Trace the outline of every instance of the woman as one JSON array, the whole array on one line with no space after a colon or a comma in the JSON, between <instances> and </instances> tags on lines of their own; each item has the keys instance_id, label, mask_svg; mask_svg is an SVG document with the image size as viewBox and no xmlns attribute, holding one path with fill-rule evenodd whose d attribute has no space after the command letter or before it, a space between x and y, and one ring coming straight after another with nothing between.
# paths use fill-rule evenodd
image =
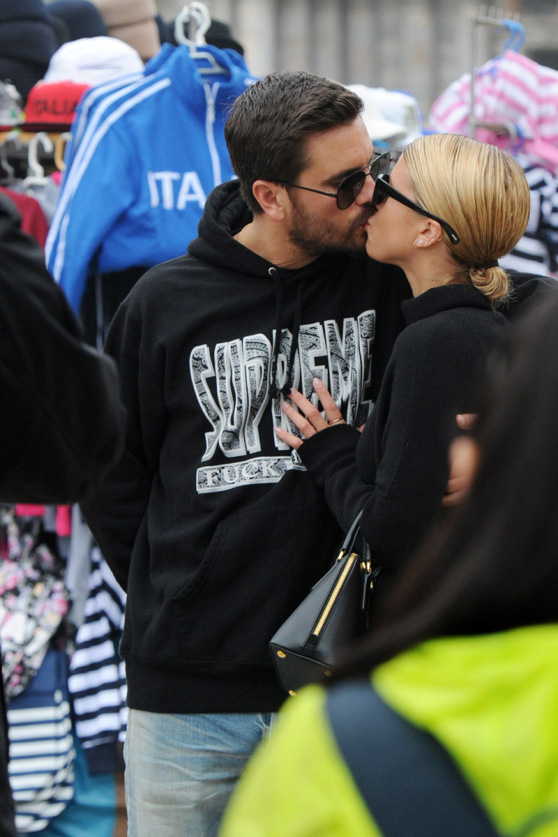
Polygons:
<instances>
[{"instance_id":1,"label":"woman","mask_svg":"<svg viewBox=\"0 0 558 837\"><path fill-rule=\"evenodd\" d=\"M558 402L558 294L548 294L517 327L510 326L506 345L489 365L490 373L472 436L454 441L453 453L469 461L474 477L469 495L451 522L407 567L392 590L382 628L368 635L352 652L336 679L348 682L354 675L369 677L380 698L399 714L432 734L450 756L499 834L553 837L558 833L558 666L558 447L555 442ZM289 702L272 736L251 761L226 816L222 837L284 837L350 837L378 837L384 833L361 797L334 740L327 716L327 689L311 685ZM441 837L424 811L406 836ZM344 714L358 734L362 728L362 717L347 700ZM435 813L437 786L432 785L431 813ZM385 755L366 748L371 762ZM421 780L420 769L410 776L413 783Z\"/></svg>"},{"instance_id":2,"label":"woman","mask_svg":"<svg viewBox=\"0 0 558 837\"><path fill-rule=\"evenodd\" d=\"M456 431L455 415L475 412L474 385L485 364L486 356L505 324L505 317L494 308L505 303L510 280L496 260L510 250L525 230L530 208L529 190L523 171L512 157L496 148L459 135L432 135L419 138L405 149L390 175L377 177L373 200L374 211L367 224L367 253L375 259L402 267L414 295L401 306L407 326L397 340L374 411L361 433L345 424L323 381L316 380L313 385L326 415L294 389L283 407L293 429L300 431L305 439L283 427L276 434L294 448L321 488L345 532L362 508L361 528L372 549L373 559L383 567L382 589L438 518L448 476L447 449Z\"/></svg>"}]
</instances>

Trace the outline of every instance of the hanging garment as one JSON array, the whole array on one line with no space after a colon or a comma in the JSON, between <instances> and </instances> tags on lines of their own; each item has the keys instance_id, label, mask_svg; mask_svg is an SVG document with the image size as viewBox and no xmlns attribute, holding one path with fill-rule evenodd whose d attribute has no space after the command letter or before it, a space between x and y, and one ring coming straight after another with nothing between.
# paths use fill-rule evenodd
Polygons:
<instances>
[{"instance_id":1,"label":"hanging garment","mask_svg":"<svg viewBox=\"0 0 558 837\"><path fill-rule=\"evenodd\" d=\"M63 624L63 619L69 608L69 596L63 582L63 569L57 556L52 552L43 536L40 517L19 518L13 506L2 506L1 516L0 605L0 634L3 657L2 663L3 685L7 701L11 701L27 689L41 667L53 639Z\"/></svg>"},{"instance_id":2,"label":"hanging garment","mask_svg":"<svg viewBox=\"0 0 558 837\"><path fill-rule=\"evenodd\" d=\"M35 238L42 248L44 248L48 231L48 222L44 212L40 203L37 199L29 195L24 194L8 187L0 186L0 190L15 204L21 216L21 226L22 230Z\"/></svg>"},{"instance_id":3,"label":"hanging garment","mask_svg":"<svg viewBox=\"0 0 558 837\"><path fill-rule=\"evenodd\" d=\"M525 171L531 192L531 212L526 232L511 253L499 260L503 267L550 276L557 276L558 242L558 71L540 65L523 55L508 49L502 56L490 60L477 70L475 77L475 122L499 127L499 129L478 126L475 132L477 139L497 146L514 155ZM465 74L455 81L435 100L428 117L429 130L469 134L471 75Z\"/></svg>"},{"instance_id":4,"label":"hanging garment","mask_svg":"<svg viewBox=\"0 0 558 837\"><path fill-rule=\"evenodd\" d=\"M507 50L504 54L485 63L475 74L475 93L474 114L476 121L490 124L507 125L512 129L501 133L481 126L476 133L478 139L505 149L515 155L520 153L532 163L537 163L558 176L558 71L538 64L525 56L512 50ZM468 133L470 109L471 74L465 74L455 81L436 99L429 113L428 125L431 130L455 133Z\"/></svg>"},{"instance_id":5,"label":"hanging garment","mask_svg":"<svg viewBox=\"0 0 558 837\"><path fill-rule=\"evenodd\" d=\"M82 745L90 773L94 775L118 769L118 744L124 741L127 717L124 663L116 650L123 627L125 596L96 546L91 551L91 564L84 618L77 631L74 652L70 658L68 686L74 714L76 733Z\"/></svg>"},{"instance_id":6,"label":"hanging garment","mask_svg":"<svg viewBox=\"0 0 558 837\"><path fill-rule=\"evenodd\" d=\"M50 647L41 666L26 690L14 699L8 708L8 727L10 742L10 756L9 771L16 812L16 825L19 833L35 832L43 829L54 819L62 813L73 797L74 762L75 754L72 731L71 712L67 683L67 656L65 650Z\"/></svg>"},{"instance_id":7,"label":"hanging garment","mask_svg":"<svg viewBox=\"0 0 558 837\"><path fill-rule=\"evenodd\" d=\"M147 79L161 68L174 51L172 45L164 43L161 49L145 66L142 70L125 74L95 85L86 92L81 99L75 114L70 138L65 150L65 158L66 172L70 169L84 134L87 128L91 136L97 129L100 119L115 100L123 97L126 93L131 92L127 90L131 85Z\"/></svg>"},{"instance_id":8,"label":"hanging garment","mask_svg":"<svg viewBox=\"0 0 558 837\"><path fill-rule=\"evenodd\" d=\"M173 258L185 252L189 241L195 237L207 195L218 184L233 177L233 173L224 138L224 128L229 106L253 80L240 54L204 44L204 52L213 56L223 70L222 74L205 76L185 44L174 48L158 69L136 85L132 84L104 110L95 131L83 135L63 183L58 205L47 240L46 252L49 269L64 290L72 306L78 311L88 278L96 272L121 271L136 265L148 267Z\"/></svg>"},{"instance_id":9,"label":"hanging garment","mask_svg":"<svg viewBox=\"0 0 558 837\"><path fill-rule=\"evenodd\" d=\"M501 266L505 269L510 269L542 275L558 277L558 178L540 165L530 165L528 161L517 158L524 168L531 194L531 205L529 221L525 233L511 252L499 260Z\"/></svg>"}]
</instances>

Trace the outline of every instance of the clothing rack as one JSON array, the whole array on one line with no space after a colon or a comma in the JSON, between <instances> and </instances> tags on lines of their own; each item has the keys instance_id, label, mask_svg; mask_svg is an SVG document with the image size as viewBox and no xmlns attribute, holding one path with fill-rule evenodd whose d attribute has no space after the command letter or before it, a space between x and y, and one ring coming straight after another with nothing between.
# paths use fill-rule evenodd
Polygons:
<instances>
[{"instance_id":1,"label":"clothing rack","mask_svg":"<svg viewBox=\"0 0 558 837\"><path fill-rule=\"evenodd\" d=\"M69 132L26 131L19 128L14 128L4 131L0 131L0 179L10 177L42 176L46 172L51 173L56 170L63 171L64 167L63 159L65 146L70 136Z\"/></svg>"},{"instance_id":2,"label":"clothing rack","mask_svg":"<svg viewBox=\"0 0 558 837\"><path fill-rule=\"evenodd\" d=\"M519 50L525 39L525 31L523 25L519 22L518 15L507 16L503 9L498 13L493 7L485 9L484 13L472 16L471 21L471 76L469 114L469 136L476 138L477 128L488 128L498 133L508 135L513 139L517 139L517 130L512 123L499 123L495 124L478 121L475 117L475 83L478 70L478 35L481 27L488 26L506 29L510 36L504 46L504 51L509 48Z\"/></svg>"}]
</instances>

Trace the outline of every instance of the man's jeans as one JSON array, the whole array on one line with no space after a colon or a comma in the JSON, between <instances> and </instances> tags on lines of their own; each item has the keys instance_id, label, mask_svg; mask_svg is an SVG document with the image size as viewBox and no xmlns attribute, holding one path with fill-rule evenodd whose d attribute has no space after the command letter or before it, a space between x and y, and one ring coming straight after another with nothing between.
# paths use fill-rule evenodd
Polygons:
<instances>
[{"instance_id":1,"label":"man's jeans","mask_svg":"<svg viewBox=\"0 0 558 837\"><path fill-rule=\"evenodd\" d=\"M125 777L126 801L128 821L128 837L214 837L217 833L226 804L240 775L255 747L270 730L273 714L168 714L129 710L124 754L126 764Z\"/></svg>"}]
</instances>

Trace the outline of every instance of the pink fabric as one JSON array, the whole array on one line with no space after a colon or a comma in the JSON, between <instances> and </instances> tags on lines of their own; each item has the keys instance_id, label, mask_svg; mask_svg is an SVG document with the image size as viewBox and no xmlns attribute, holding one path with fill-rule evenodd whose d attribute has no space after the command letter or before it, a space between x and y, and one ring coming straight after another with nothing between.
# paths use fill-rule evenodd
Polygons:
<instances>
[{"instance_id":1,"label":"pink fabric","mask_svg":"<svg viewBox=\"0 0 558 837\"><path fill-rule=\"evenodd\" d=\"M57 535L61 537L71 535L71 506L63 505L65 506L57 506L56 513L55 526ZM15 511L17 516L27 517L25 516L43 517L46 508L42 505L24 504L16 504Z\"/></svg>"},{"instance_id":2,"label":"pink fabric","mask_svg":"<svg viewBox=\"0 0 558 837\"><path fill-rule=\"evenodd\" d=\"M56 516L56 531L59 537L70 536L71 532L71 507L66 505L62 506L58 506Z\"/></svg>"},{"instance_id":3,"label":"pink fabric","mask_svg":"<svg viewBox=\"0 0 558 837\"><path fill-rule=\"evenodd\" d=\"M16 504L16 515L25 517L26 516L32 516L41 517L44 515L45 509L43 505L23 504Z\"/></svg>"},{"instance_id":4,"label":"pink fabric","mask_svg":"<svg viewBox=\"0 0 558 837\"><path fill-rule=\"evenodd\" d=\"M540 65L523 55L514 51L507 51L500 57L491 60L478 69L475 78L475 119L480 122L512 124L518 133L518 139L505 135L498 135L493 130L478 128L476 134L477 138L515 153L519 152L558 175L558 71ZM450 85L433 104L428 119L428 128L433 131L469 134L470 74L465 74Z\"/></svg>"}]
</instances>

